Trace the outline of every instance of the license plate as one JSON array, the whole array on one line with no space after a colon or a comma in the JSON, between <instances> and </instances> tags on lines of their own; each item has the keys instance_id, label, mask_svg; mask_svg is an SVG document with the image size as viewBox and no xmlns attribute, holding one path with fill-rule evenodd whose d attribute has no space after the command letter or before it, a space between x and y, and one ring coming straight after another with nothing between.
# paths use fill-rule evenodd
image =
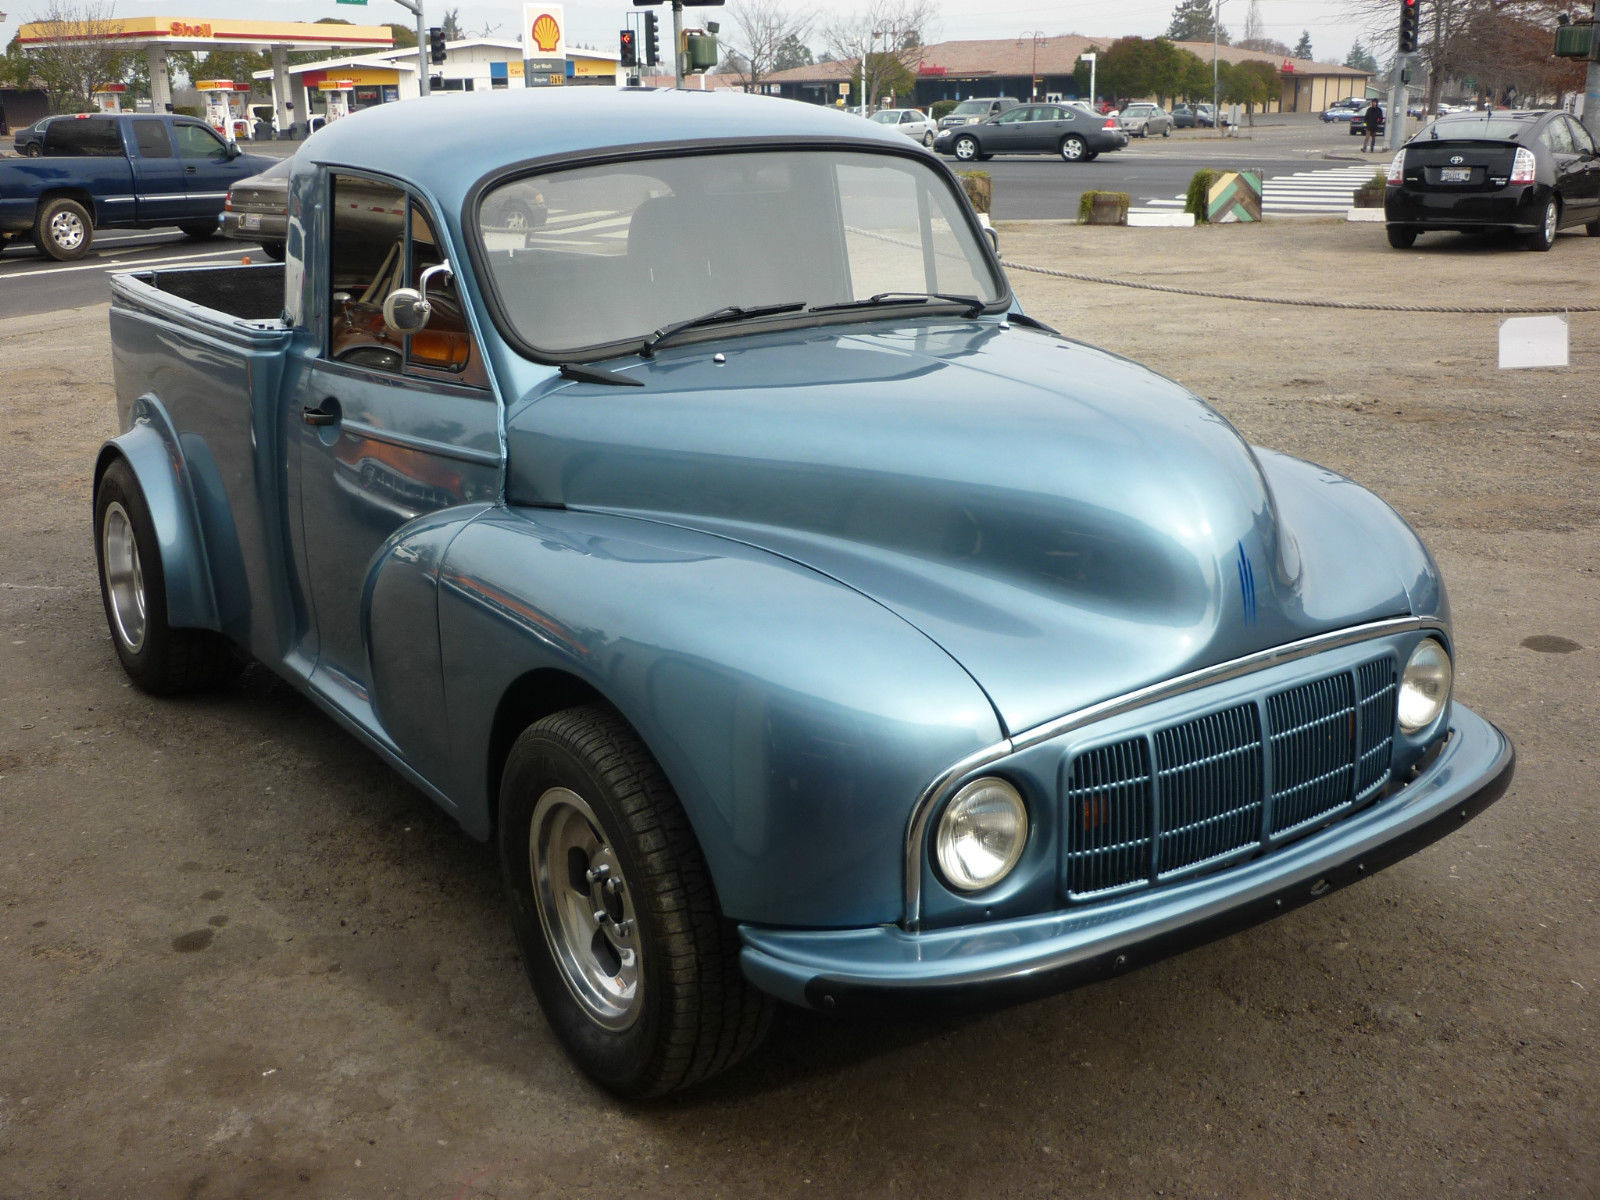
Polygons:
<instances>
[{"instance_id":1,"label":"license plate","mask_svg":"<svg viewBox=\"0 0 1600 1200\"><path fill-rule=\"evenodd\" d=\"M240 214L239 219L239 227L243 230L259 230L261 223L261 217L257 214Z\"/></svg>"},{"instance_id":2,"label":"license plate","mask_svg":"<svg viewBox=\"0 0 1600 1200\"><path fill-rule=\"evenodd\" d=\"M1465 183L1470 181L1472 173L1472 167L1446 167L1440 169L1440 182L1445 183Z\"/></svg>"}]
</instances>

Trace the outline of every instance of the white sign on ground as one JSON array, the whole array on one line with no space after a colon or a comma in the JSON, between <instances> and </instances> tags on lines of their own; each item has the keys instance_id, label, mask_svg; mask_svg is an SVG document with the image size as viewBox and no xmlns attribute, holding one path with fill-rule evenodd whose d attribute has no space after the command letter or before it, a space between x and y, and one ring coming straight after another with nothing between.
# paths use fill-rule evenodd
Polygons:
<instances>
[{"instance_id":1,"label":"white sign on ground","mask_svg":"<svg viewBox=\"0 0 1600 1200\"><path fill-rule=\"evenodd\" d=\"M1499 332L1499 368L1506 369L1568 366L1568 318L1564 315L1540 316L1507 318L1501 324Z\"/></svg>"}]
</instances>

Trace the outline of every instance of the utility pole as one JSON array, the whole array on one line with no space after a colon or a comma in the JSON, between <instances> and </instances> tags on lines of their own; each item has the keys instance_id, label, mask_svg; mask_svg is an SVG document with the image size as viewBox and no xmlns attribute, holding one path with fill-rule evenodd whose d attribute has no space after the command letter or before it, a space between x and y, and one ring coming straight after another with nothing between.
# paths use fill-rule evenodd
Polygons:
<instances>
[{"instance_id":1,"label":"utility pole","mask_svg":"<svg viewBox=\"0 0 1600 1200\"><path fill-rule=\"evenodd\" d=\"M1037 100L1037 52L1040 42L1047 39L1047 35L1041 30L1035 30L1020 36L1017 40L1017 45L1021 45L1024 36L1032 39L1032 65L1030 77L1030 94L1029 98L1032 102ZM1600 4L1600 0L1595 1Z\"/></svg>"},{"instance_id":2,"label":"utility pole","mask_svg":"<svg viewBox=\"0 0 1600 1200\"><path fill-rule=\"evenodd\" d=\"M1214 129L1221 133L1222 121L1220 109L1219 58L1218 48L1220 33L1220 8L1222 0L1214 0L1213 27L1213 107Z\"/></svg>"},{"instance_id":3,"label":"utility pole","mask_svg":"<svg viewBox=\"0 0 1600 1200\"><path fill-rule=\"evenodd\" d=\"M673 47L675 70L675 89L684 90L684 61L682 23L682 15L683 5L682 0L672 0L671 6L673 17Z\"/></svg>"},{"instance_id":4,"label":"utility pole","mask_svg":"<svg viewBox=\"0 0 1600 1200\"><path fill-rule=\"evenodd\" d=\"M1591 47L1587 72L1582 123L1593 137L1600 138L1600 56L1600 46L1593 41L1594 35L1591 31ZM1593 11L1594 28L1600 28L1600 0L1595 0Z\"/></svg>"},{"instance_id":5,"label":"utility pole","mask_svg":"<svg viewBox=\"0 0 1600 1200\"><path fill-rule=\"evenodd\" d=\"M429 66L424 11L421 0L396 0L394 1L415 15L416 23L419 81L419 94L424 97L430 95L429 76Z\"/></svg>"},{"instance_id":6,"label":"utility pole","mask_svg":"<svg viewBox=\"0 0 1600 1200\"><path fill-rule=\"evenodd\" d=\"M1405 140L1406 123L1408 119L1406 98L1407 94L1406 82L1407 68L1411 58L1411 54L1397 53L1393 64L1390 84L1386 130L1386 146L1391 151L1398 151Z\"/></svg>"}]
</instances>

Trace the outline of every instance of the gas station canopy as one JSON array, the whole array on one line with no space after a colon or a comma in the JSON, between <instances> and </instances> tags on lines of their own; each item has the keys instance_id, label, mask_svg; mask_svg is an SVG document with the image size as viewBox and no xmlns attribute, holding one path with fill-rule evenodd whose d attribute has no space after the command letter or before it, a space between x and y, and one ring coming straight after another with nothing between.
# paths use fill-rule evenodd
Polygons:
<instances>
[{"instance_id":1,"label":"gas station canopy","mask_svg":"<svg viewBox=\"0 0 1600 1200\"><path fill-rule=\"evenodd\" d=\"M85 21L38 21L22 24L16 39L22 51L93 42L118 50L144 50L148 61L152 98L156 111L170 110L172 104L168 56L171 50L222 50L271 51L278 128L283 129L308 114L302 89L297 106L291 97L287 68L288 51L356 48L372 51L393 47L393 35L387 27L321 23L256 21L149 16Z\"/></svg>"}]
</instances>

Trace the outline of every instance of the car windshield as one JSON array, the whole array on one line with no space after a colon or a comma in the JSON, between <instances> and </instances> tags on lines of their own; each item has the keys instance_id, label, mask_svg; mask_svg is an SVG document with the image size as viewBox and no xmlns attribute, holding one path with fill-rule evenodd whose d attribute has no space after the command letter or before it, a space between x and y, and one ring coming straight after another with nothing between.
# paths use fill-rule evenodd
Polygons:
<instances>
[{"instance_id":1,"label":"car windshield","mask_svg":"<svg viewBox=\"0 0 1600 1200\"><path fill-rule=\"evenodd\" d=\"M900 119L900 110L882 110L873 114L870 119L877 123L892 124L898 123Z\"/></svg>"},{"instance_id":2,"label":"car windshield","mask_svg":"<svg viewBox=\"0 0 1600 1200\"><path fill-rule=\"evenodd\" d=\"M959 103L952 111L952 115L967 115L988 112L991 102L979 100L970 100Z\"/></svg>"},{"instance_id":3,"label":"car windshield","mask_svg":"<svg viewBox=\"0 0 1600 1200\"><path fill-rule=\"evenodd\" d=\"M997 305L1008 293L957 194L943 175L919 159L891 153L820 150L739 152L637 159L516 178L487 189L478 209L478 233L498 317L514 340L545 358L568 360L625 351L664 327L718 310L794 304L784 319L811 319L800 309L860 301L884 293L945 293Z\"/></svg>"},{"instance_id":4,"label":"car windshield","mask_svg":"<svg viewBox=\"0 0 1600 1200\"><path fill-rule=\"evenodd\" d=\"M1501 117L1488 114L1448 116L1435 121L1416 135L1421 139L1515 140L1525 136L1534 128L1534 122L1528 117Z\"/></svg>"}]
</instances>

